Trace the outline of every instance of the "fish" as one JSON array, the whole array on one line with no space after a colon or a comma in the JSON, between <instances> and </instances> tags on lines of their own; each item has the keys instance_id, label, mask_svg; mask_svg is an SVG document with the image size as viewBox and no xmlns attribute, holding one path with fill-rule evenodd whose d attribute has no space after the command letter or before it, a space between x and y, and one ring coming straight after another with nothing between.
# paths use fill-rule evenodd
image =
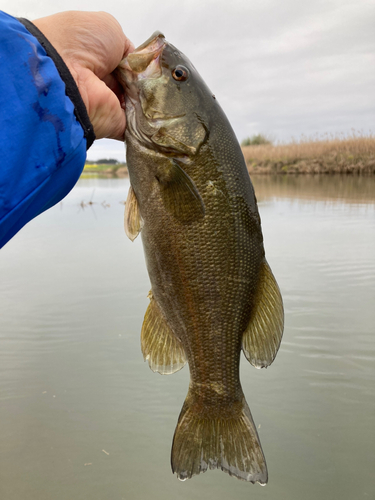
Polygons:
<instances>
[{"instance_id":1,"label":"fish","mask_svg":"<svg viewBox=\"0 0 375 500\"><path fill-rule=\"evenodd\" d=\"M266 485L268 478L267 466L256 428L240 382L239 370L241 350L249 362L257 368L267 367L273 362L282 339L284 316L281 293L265 256L261 224L256 198L242 152L233 130L218 101L187 57L165 39L163 33L155 32L150 38L122 60L116 71L116 76L124 89L127 126L125 134L126 156L131 184L125 206L125 232L132 241L141 234L151 289L148 296L150 300L141 329L141 350L151 369L161 374L173 374L188 364L190 372L189 389L174 432L171 456L172 470L181 481L211 469L219 469L241 480Z\"/></svg>"}]
</instances>

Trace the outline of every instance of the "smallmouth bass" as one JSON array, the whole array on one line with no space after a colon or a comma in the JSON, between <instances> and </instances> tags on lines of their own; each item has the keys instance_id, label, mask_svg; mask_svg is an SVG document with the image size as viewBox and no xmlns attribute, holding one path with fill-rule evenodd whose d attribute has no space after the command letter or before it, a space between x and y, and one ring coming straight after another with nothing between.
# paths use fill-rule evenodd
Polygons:
<instances>
[{"instance_id":1,"label":"smallmouth bass","mask_svg":"<svg viewBox=\"0 0 375 500\"><path fill-rule=\"evenodd\" d=\"M131 241L141 232L151 286L150 301L142 327L141 338L142 352L151 369L162 374L174 373L188 363L190 371L189 390L179 417L173 440L171 459L173 472L182 480L217 467L237 478L266 485L268 477L267 466L257 432L240 384L239 369L241 349L251 364L258 368L269 366L276 356L283 332L283 307L280 291L265 257L260 219L255 195L241 150L231 126L216 99L189 60L157 31L148 40L121 62L116 74L125 89L127 128L126 132L127 160L131 184L125 210L125 230Z\"/></svg>"}]
</instances>

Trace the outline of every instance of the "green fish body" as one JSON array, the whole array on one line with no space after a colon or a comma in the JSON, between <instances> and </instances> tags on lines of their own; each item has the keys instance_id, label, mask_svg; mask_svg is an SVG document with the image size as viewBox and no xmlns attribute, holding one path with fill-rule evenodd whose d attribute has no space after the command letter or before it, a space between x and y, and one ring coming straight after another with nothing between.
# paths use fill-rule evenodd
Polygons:
<instances>
[{"instance_id":1,"label":"green fish body","mask_svg":"<svg viewBox=\"0 0 375 500\"><path fill-rule=\"evenodd\" d=\"M217 101L188 59L157 32L119 65L117 76L126 89L127 130L126 134L127 160L131 185L125 209L125 229L132 240L141 232L151 286L150 303L145 316L141 336L142 351L152 370L164 374L174 373L188 363L190 371L189 390L176 427L172 449L172 469L182 481L209 469L219 468L240 479L265 484L268 478L267 467L256 429L241 387L239 375L240 354L242 349L249 362L258 368L271 364L278 350L283 330L283 307L279 289L265 258L260 219L255 195L241 150L231 126Z\"/></svg>"}]
</instances>

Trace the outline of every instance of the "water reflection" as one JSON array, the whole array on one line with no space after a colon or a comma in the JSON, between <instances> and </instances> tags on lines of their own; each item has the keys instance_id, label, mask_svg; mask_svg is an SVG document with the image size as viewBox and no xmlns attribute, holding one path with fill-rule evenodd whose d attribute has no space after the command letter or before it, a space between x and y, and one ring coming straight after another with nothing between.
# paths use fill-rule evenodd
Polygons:
<instances>
[{"instance_id":1,"label":"water reflection","mask_svg":"<svg viewBox=\"0 0 375 500\"><path fill-rule=\"evenodd\" d=\"M258 201L261 202L273 199L308 200L331 202L341 202L347 204L366 204L373 205L375 201L375 177L371 176L327 175L253 175L252 180ZM83 176L79 182L80 188L88 188L82 191L86 194L77 205L82 210L92 207L110 208L110 203L99 195L100 191L96 191L97 187L105 185L107 189L111 189L120 185L128 185L128 179L109 178L97 176ZM127 187L118 198L117 202L125 204ZM61 210L70 198L70 197L59 204Z\"/></svg>"},{"instance_id":2,"label":"water reflection","mask_svg":"<svg viewBox=\"0 0 375 500\"><path fill-rule=\"evenodd\" d=\"M141 243L127 240L123 230L123 214L128 185L127 179L83 179L63 202L29 224L0 253L0 424L0 498L8 500L46 500L124 498L133 500L175 498L186 500L203 497L218 500L250 498L300 500L374 498L375 398L375 258L375 178L365 177L278 177L254 176L253 180L258 198L268 259L280 285L285 303L286 327L281 349L273 365L268 370L256 370L243 360L241 367L241 381L259 431L269 468L270 482L265 489L237 481L216 470L181 484L170 472L169 457L173 432L188 386L188 369L166 378L152 373L142 359L139 338L149 287Z\"/></svg>"},{"instance_id":3,"label":"water reflection","mask_svg":"<svg viewBox=\"0 0 375 500\"><path fill-rule=\"evenodd\" d=\"M266 199L271 197L274 198L310 199L324 201L341 201L347 203L375 203L375 176L329 175L253 175L252 179L258 200Z\"/></svg>"}]
</instances>

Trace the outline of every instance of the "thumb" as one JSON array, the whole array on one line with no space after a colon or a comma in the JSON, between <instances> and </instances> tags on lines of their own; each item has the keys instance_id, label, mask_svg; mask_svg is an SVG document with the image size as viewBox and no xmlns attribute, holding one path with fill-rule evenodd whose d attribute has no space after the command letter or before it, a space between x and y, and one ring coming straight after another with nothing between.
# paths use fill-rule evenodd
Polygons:
<instances>
[{"instance_id":1,"label":"thumb","mask_svg":"<svg viewBox=\"0 0 375 500\"><path fill-rule=\"evenodd\" d=\"M125 127L126 123L125 114L124 110L121 106L119 98L121 94L119 89L113 87L113 90L103 81L99 79L96 75L89 70L83 69L79 79L78 85L82 98L84 102L97 139L108 138L120 140L124 140Z\"/></svg>"}]
</instances>

